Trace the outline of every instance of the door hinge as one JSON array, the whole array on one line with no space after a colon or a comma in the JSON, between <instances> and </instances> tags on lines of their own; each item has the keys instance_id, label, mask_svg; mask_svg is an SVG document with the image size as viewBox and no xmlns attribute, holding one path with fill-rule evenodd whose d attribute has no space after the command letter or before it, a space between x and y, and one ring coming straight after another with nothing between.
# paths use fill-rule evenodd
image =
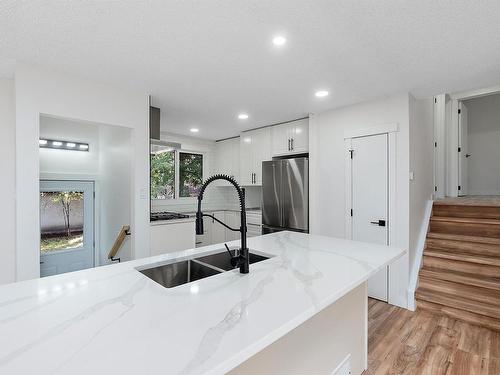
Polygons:
<instances>
[{"instance_id":1,"label":"door hinge","mask_svg":"<svg viewBox=\"0 0 500 375\"><path fill-rule=\"evenodd\" d=\"M461 109L458 109L458 114L461 114Z\"/></svg>"},{"instance_id":2,"label":"door hinge","mask_svg":"<svg viewBox=\"0 0 500 375\"><path fill-rule=\"evenodd\" d=\"M434 189L437 193L438 190L438 187L436 186L435 185Z\"/></svg>"},{"instance_id":3,"label":"door hinge","mask_svg":"<svg viewBox=\"0 0 500 375\"><path fill-rule=\"evenodd\" d=\"M461 186L459 184L458 188L459 192L461 190Z\"/></svg>"},{"instance_id":4,"label":"door hinge","mask_svg":"<svg viewBox=\"0 0 500 375\"><path fill-rule=\"evenodd\" d=\"M350 158L353 159L353 154L354 150L352 149L349 150L350 156Z\"/></svg>"},{"instance_id":5,"label":"door hinge","mask_svg":"<svg viewBox=\"0 0 500 375\"><path fill-rule=\"evenodd\" d=\"M458 147L458 152L461 152L461 147Z\"/></svg>"},{"instance_id":6,"label":"door hinge","mask_svg":"<svg viewBox=\"0 0 500 375\"><path fill-rule=\"evenodd\" d=\"M437 142L434 142L434 147L437 148Z\"/></svg>"},{"instance_id":7,"label":"door hinge","mask_svg":"<svg viewBox=\"0 0 500 375\"><path fill-rule=\"evenodd\" d=\"M350 216L353 217L353 209L351 209L350 212Z\"/></svg>"},{"instance_id":8,"label":"door hinge","mask_svg":"<svg viewBox=\"0 0 500 375\"><path fill-rule=\"evenodd\" d=\"M434 103L437 103L437 98L434 98Z\"/></svg>"}]
</instances>

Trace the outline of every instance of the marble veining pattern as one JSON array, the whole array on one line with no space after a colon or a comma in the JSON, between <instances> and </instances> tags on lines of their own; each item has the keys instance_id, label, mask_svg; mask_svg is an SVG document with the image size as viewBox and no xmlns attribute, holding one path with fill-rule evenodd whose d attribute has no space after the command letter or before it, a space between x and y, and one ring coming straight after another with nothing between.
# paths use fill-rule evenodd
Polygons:
<instances>
[{"instance_id":1,"label":"marble veining pattern","mask_svg":"<svg viewBox=\"0 0 500 375\"><path fill-rule=\"evenodd\" d=\"M250 275L243 275L232 271L170 289L163 288L137 271L136 267L173 262L221 250L220 244L36 280L0 286L0 374L84 374L93 373L148 374L164 373L173 374L222 374L241 363L359 285L380 269L405 253L399 249L326 237L287 232L249 238L249 247L257 252L273 255L271 259L251 265ZM229 245L238 245L236 240Z\"/></svg>"}]
</instances>

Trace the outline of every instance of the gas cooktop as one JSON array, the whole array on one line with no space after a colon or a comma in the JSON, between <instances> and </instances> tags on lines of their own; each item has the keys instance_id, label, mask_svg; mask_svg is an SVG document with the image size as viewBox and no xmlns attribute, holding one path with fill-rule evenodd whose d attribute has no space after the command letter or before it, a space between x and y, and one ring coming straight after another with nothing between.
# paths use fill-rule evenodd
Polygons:
<instances>
[{"instance_id":1,"label":"gas cooktop","mask_svg":"<svg viewBox=\"0 0 500 375\"><path fill-rule=\"evenodd\" d=\"M172 220L179 219L189 218L189 215L179 213L171 212L154 212L150 214L150 221Z\"/></svg>"}]
</instances>

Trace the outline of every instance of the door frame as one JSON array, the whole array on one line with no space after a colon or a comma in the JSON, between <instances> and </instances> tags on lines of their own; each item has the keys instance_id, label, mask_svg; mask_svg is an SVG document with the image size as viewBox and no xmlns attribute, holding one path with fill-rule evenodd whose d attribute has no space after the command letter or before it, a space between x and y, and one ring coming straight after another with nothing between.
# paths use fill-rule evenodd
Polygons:
<instances>
[{"instance_id":1,"label":"door frame","mask_svg":"<svg viewBox=\"0 0 500 375\"><path fill-rule=\"evenodd\" d=\"M471 99L500 93L500 86L494 86L492 87L466 91L450 94L451 108L451 114L447 115L446 124L447 153L446 172L447 177L446 186L447 186L446 195L450 197L458 197L459 195L458 187L460 184L459 161L458 149L459 145L459 117L458 112L459 106L459 102Z\"/></svg>"},{"instance_id":2,"label":"door frame","mask_svg":"<svg viewBox=\"0 0 500 375\"><path fill-rule=\"evenodd\" d=\"M97 218L100 216L96 214L97 204L97 186L96 180L92 179L84 179L76 177L72 178L68 176L69 177L63 177L66 175L52 174L54 175L51 179L46 173L44 177L40 176L39 181L39 193L40 191L40 184L43 182L55 182L59 181L64 182L73 182L92 183L92 190L93 194L92 199L92 212L93 210L92 225L93 238L92 249L92 264L91 268L98 267L100 264L98 254L96 250L98 241L98 227ZM38 249L39 259L41 258L40 249ZM38 228L39 234L40 235L41 228Z\"/></svg>"},{"instance_id":3,"label":"door frame","mask_svg":"<svg viewBox=\"0 0 500 375\"><path fill-rule=\"evenodd\" d=\"M388 219L388 245L393 247L396 243L396 225L397 227L396 213L396 135L399 130L399 125L396 123L377 126L355 131L345 132L344 136L345 158L345 179L346 183L345 190L346 194L345 231L345 235L347 239L352 239L352 218L351 214L352 200L352 160L350 154L353 138L365 137L383 134L387 134L388 138ZM390 273L389 275L389 284L390 282Z\"/></svg>"}]
</instances>

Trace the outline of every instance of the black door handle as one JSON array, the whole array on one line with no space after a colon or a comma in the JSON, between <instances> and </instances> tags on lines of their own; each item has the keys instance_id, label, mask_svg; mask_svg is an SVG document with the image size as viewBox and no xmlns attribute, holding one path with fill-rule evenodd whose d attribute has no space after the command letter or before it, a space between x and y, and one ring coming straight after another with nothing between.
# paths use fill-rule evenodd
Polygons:
<instances>
[{"instance_id":1,"label":"black door handle","mask_svg":"<svg viewBox=\"0 0 500 375\"><path fill-rule=\"evenodd\" d=\"M466 154L465 157L468 158L472 155L470 154Z\"/></svg>"},{"instance_id":2,"label":"black door handle","mask_svg":"<svg viewBox=\"0 0 500 375\"><path fill-rule=\"evenodd\" d=\"M377 221L372 221L369 223L374 224L375 224L379 226L385 227L386 225L386 220L379 220Z\"/></svg>"}]
</instances>

